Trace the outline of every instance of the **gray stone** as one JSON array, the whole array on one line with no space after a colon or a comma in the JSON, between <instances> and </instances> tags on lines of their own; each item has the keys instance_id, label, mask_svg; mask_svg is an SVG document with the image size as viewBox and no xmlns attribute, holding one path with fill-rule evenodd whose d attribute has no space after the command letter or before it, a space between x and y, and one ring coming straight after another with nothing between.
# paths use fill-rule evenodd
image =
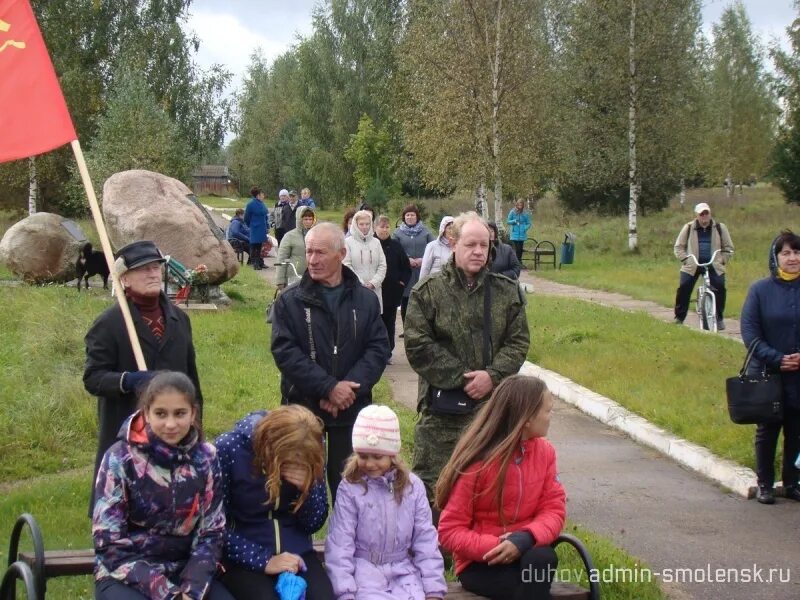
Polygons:
<instances>
[{"instance_id":1,"label":"gray stone","mask_svg":"<svg viewBox=\"0 0 800 600\"><path fill-rule=\"evenodd\" d=\"M7 230L0 242L0 259L13 273L29 283L67 282L75 277L75 264L81 247L85 241L85 237L77 226L72 222L59 215L43 212L39 212L20 221Z\"/></svg>"},{"instance_id":2,"label":"gray stone","mask_svg":"<svg viewBox=\"0 0 800 600\"><path fill-rule=\"evenodd\" d=\"M176 259L188 269L194 269L200 264L207 265L210 283L218 284L232 278L238 273L239 265L232 248L205 212L193 199L192 191L182 182L158 173L142 170L131 170L114 174L105 183L103 189L103 212L111 242L117 249L131 242L144 239L151 240L166 254Z\"/></svg>"}]
</instances>

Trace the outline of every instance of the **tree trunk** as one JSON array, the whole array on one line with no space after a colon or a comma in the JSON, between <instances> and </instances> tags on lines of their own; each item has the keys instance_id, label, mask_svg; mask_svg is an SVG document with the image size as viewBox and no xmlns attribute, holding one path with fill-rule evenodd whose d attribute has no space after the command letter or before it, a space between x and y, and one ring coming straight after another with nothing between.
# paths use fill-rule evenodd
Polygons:
<instances>
[{"instance_id":1,"label":"tree trunk","mask_svg":"<svg viewBox=\"0 0 800 600\"><path fill-rule=\"evenodd\" d=\"M729 171L725 181L726 193L726 197L731 198L733 194L734 183L733 182L732 175Z\"/></svg>"},{"instance_id":2,"label":"tree trunk","mask_svg":"<svg viewBox=\"0 0 800 600\"><path fill-rule=\"evenodd\" d=\"M683 208L685 204L686 198L686 191L685 178L681 178L680 185L680 207Z\"/></svg>"},{"instance_id":3,"label":"tree trunk","mask_svg":"<svg viewBox=\"0 0 800 600\"><path fill-rule=\"evenodd\" d=\"M37 211L38 187L36 168L35 157L29 157L29 194L28 205L29 215L34 215Z\"/></svg>"},{"instance_id":4,"label":"tree trunk","mask_svg":"<svg viewBox=\"0 0 800 600\"><path fill-rule=\"evenodd\" d=\"M498 0L495 18L496 29L495 34L495 51L492 69L492 144L494 187L495 198L494 203L494 220L499 230L505 230L502 212L502 176L500 160L501 152L501 140L499 119L501 98L500 81L501 59L501 42L502 0Z\"/></svg>"},{"instance_id":5,"label":"tree trunk","mask_svg":"<svg viewBox=\"0 0 800 600\"><path fill-rule=\"evenodd\" d=\"M628 241L629 251L636 251L638 247L637 214L640 192L640 186L637 165L636 150L637 98L638 92L636 78L635 30L636 24L636 0L631 0L629 51L629 192L630 196L629 205L629 222Z\"/></svg>"},{"instance_id":6,"label":"tree trunk","mask_svg":"<svg viewBox=\"0 0 800 600\"><path fill-rule=\"evenodd\" d=\"M476 190L476 210L484 219L488 219L488 215L485 182L482 177L480 184Z\"/></svg>"}]
</instances>

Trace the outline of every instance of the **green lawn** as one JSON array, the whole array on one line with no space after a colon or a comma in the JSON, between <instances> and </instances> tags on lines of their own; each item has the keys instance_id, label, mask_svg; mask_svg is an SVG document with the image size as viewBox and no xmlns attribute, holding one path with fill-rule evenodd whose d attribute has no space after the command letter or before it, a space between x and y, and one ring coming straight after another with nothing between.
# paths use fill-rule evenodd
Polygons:
<instances>
[{"instance_id":1,"label":"green lawn","mask_svg":"<svg viewBox=\"0 0 800 600\"><path fill-rule=\"evenodd\" d=\"M537 275L562 282L589 288L615 291L668 306L673 306L678 280L679 264L673 253L674 242L682 226L693 218L693 206L699 202L708 202L712 208L712 217L727 224L736 250L726 276L728 295L726 315L738 316L748 288L752 282L767 275L767 256L770 242L781 229L788 227L797 229L800 218L800 206L787 203L774 187L758 187L744 190L744 196L727 199L722 188L690 191L683 209L675 198L664 212L640 215L638 220L639 252L632 255L627 249L627 216L605 217L590 213L574 215L565 213L551 196L541 200L533 216L534 224L529 236L554 241L557 248L567 230L577 234L575 263L557 271L547 268L536 271Z\"/></svg>"}]
</instances>

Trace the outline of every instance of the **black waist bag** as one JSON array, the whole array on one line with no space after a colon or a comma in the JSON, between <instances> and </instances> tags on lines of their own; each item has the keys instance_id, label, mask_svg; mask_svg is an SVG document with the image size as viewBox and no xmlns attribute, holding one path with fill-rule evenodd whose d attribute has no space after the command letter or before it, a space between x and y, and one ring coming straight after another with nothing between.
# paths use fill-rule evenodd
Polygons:
<instances>
[{"instance_id":1,"label":"black waist bag","mask_svg":"<svg viewBox=\"0 0 800 600\"><path fill-rule=\"evenodd\" d=\"M461 388L449 389L443 389L430 385L429 389L428 404L431 413L441 415L460 415L471 414L479 402L474 400ZM483 363L486 368L490 363L490 321L489 317L490 301L490 283L487 274L484 284L484 306L483 329Z\"/></svg>"}]
</instances>

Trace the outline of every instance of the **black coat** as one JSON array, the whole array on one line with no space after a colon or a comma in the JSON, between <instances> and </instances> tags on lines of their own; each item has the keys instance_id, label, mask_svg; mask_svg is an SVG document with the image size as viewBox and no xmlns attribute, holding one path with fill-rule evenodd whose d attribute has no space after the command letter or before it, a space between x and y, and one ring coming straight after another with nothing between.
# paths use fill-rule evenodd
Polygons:
<instances>
[{"instance_id":1,"label":"black coat","mask_svg":"<svg viewBox=\"0 0 800 600\"><path fill-rule=\"evenodd\" d=\"M307 270L299 283L286 289L274 303L271 352L281 374L282 403L303 405L322 418L326 426L351 426L360 410L372 402L371 390L383 373L389 354L389 343L378 300L374 292L362 286L357 277L348 267L341 267L344 287L336 314L332 314L320 294L321 284L313 282ZM355 403L335 418L319 406L320 400L326 398L336 384L343 379L361 384ZM311 322L310 327L314 345L315 359L311 357L308 316Z\"/></svg>"},{"instance_id":2,"label":"black coat","mask_svg":"<svg viewBox=\"0 0 800 600\"><path fill-rule=\"evenodd\" d=\"M411 269L407 253L398 241L390 237L385 240L379 240L386 258L387 268L386 274L382 284L382 298L384 311L397 308L401 303L404 291L411 278Z\"/></svg>"},{"instance_id":3,"label":"black coat","mask_svg":"<svg viewBox=\"0 0 800 600\"><path fill-rule=\"evenodd\" d=\"M490 267L491 272L500 274L516 281L519 277L521 266L513 248L509 245L499 241L497 244L493 246L491 251L492 261Z\"/></svg>"},{"instance_id":4,"label":"black coat","mask_svg":"<svg viewBox=\"0 0 800 600\"><path fill-rule=\"evenodd\" d=\"M98 449L95 466L95 477L105 452L115 441L120 428L127 417L136 411L137 399L133 393L123 393L120 388L120 381L123 371L133 372L138 370L119 304L115 304L100 315L85 336L86 360L83 379L85 388L89 393L98 397ZM165 332L161 340L157 339L148 326L144 323L138 310L132 302L128 303L148 370L170 370L183 372L191 379L197 390L198 400L202 407L202 394L200 389L189 318L182 310L175 307L163 293L161 303L165 319Z\"/></svg>"}]
</instances>

